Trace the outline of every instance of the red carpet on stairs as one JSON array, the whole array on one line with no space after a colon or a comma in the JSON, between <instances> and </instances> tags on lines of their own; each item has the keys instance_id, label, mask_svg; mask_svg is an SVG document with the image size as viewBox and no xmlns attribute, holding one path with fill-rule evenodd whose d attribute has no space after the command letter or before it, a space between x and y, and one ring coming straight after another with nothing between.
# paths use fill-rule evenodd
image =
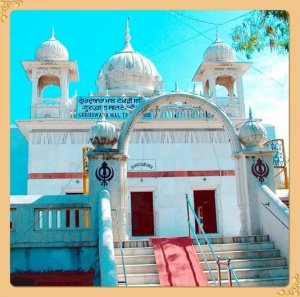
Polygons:
<instances>
[{"instance_id":1,"label":"red carpet on stairs","mask_svg":"<svg viewBox=\"0 0 300 297\"><path fill-rule=\"evenodd\" d=\"M152 245L154 250L155 258L157 266L160 284L162 286L208 286L208 281L198 260L192 243L192 239L188 237L177 237L173 238L151 238Z\"/></svg>"}]
</instances>

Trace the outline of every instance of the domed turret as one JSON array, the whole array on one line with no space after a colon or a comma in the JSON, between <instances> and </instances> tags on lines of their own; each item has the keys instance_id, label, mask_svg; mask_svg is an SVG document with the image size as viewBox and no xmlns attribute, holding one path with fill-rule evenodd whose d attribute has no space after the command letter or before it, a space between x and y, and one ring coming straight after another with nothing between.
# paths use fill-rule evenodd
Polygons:
<instances>
[{"instance_id":1,"label":"domed turret","mask_svg":"<svg viewBox=\"0 0 300 297\"><path fill-rule=\"evenodd\" d=\"M50 39L42 43L38 49L36 51L35 59L39 61L47 60L48 61L66 61L69 59L69 55L67 50L65 46L55 39L54 33L54 29L52 29L52 35Z\"/></svg>"},{"instance_id":2,"label":"domed turret","mask_svg":"<svg viewBox=\"0 0 300 297\"><path fill-rule=\"evenodd\" d=\"M109 95L136 95L141 94L145 96L151 96L160 93L162 88L162 79L153 63L148 59L142 55L134 51L130 43L130 39L128 19L127 20L125 34L125 44L123 50L122 50L111 57L102 67L99 74L97 82L99 93L104 93L108 91Z\"/></svg>"},{"instance_id":3,"label":"domed turret","mask_svg":"<svg viewBox=\"0 0 300 297\"><path fill-rule=\"evenodd\" d=\"M222 41L217 35L216 41L206 49L206 50L203 57L204 62L235 62L235 53L231 46Z\"/></svg>"},{"instance_id":4,"label":"domed turret","mask_svg":"<svg viewBox=\"0 0 300 297\"><path fill-rule=\"evenodd\" d=\"M115 126L111 123L106 120L104 116L103 118L91 127L90 136L90 141L94 146L96 150L100 150L100 148L110 148L116 143L118 139L118 135Z\"/></svg>"},{"instance_id":5,"label":"domed turret","mask_svg":"<svg viewBox=\"0 0 300 297\"><path fill-rule=\"evenodd\" d=\"M239 139L242 144L246 147L248 148L253 147L258 147L262 146L262 144L266 142L267 136L266 129L258 122L253 119L251 108L249 112L249 117L248 121L243 124L240 129L239 134Z\"/></svg>"}]
</instances>

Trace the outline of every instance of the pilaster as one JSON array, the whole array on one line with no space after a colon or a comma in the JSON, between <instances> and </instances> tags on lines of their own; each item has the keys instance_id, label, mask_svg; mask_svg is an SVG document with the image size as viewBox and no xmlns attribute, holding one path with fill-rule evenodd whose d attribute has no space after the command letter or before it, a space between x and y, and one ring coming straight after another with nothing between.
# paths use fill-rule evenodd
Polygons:
<instances>
[{"instance_id":1,"label":"pilaster","mask_svg":"<svg viewBox=\"0 0 300 297\"><path fill-rule=\"evenodd\" d=\"M87 157L89 158L89 182L90 186L89 193L90 199L97 199L101 191L105 190L109 192L111 197L112 219L113 233L114 241L125 241L129 239L126 230L126 215L125 200L127 188L126 183L126 176L127 156L121 154L116 150L111 149L109 150L100 152L98 151L92 150L87 153Z\"/></svg>"},{"instance_id":2,"label":"pilaster","mask_svg":"<svg viewBox=\"0 0 300 297\"><path fill-rule=\"evenodd\" d=\"M246 150L243 152L243 156L245 164L245 171L247 183L245 190L247 193L248 199L249 219L250 229L251 235L258 235L262 234L262 227L260 214L259 207L260 207L258 195L262 184L266 185L275 193L275 181L273 163L273 151L258 147L254 150Z\"/></svg>"}]
</instances>

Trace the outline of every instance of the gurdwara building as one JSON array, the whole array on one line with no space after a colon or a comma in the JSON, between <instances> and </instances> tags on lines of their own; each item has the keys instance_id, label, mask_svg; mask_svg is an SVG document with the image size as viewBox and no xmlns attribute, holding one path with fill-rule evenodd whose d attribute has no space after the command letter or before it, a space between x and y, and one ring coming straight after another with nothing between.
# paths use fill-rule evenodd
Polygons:
<instances>
[{"instance_id":1,"label":"gurdwara building","mask_svg":"<svg viewBox=\"0 0 300 297\"><path fill-rule=\"evenodd\" d=\"M17 126L28 142L28 194L23 196L11 196L11 282L15 285L64 285L125 286L162 285L159 268L152 244L153 239L191 238L195 245L194 249L210 286L227 284L227 268L232 272L234 286L279 286L288 284L289 239L288 208L277 195L285 178L278 179L278 152L279 140L267 141L266 129L250 112L245 113L243 78L250 66L251 62L237 62L232 48L218 37L206 50L192 81L203 85L202 92L182 92L176 85L171 93L163 90L163 79L155 66L150 60L134 50L127 21L124 47L104 63L97 78L97 92L88 96L69 95L69 84L79 79L77 62L69 59L68 49L53 36L37 48L34 60L21 61L32 88L31 119L16 121ZM42 91L49 85L58 85L61 94L56 98L45 98ZM218 274L217 255L228 264ZM227 96L218 95L218 85L227 90Z\"/></svg>"}]
</instances>

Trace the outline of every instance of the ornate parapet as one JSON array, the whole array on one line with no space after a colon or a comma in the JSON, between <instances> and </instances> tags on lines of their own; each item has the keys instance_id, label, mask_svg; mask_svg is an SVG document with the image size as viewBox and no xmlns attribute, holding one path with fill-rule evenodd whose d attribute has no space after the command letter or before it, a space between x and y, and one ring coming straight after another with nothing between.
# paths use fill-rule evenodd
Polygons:
<instances>
[{"instance_id":1,"label":"ornate parapet","mask_svg":"<svg viewBox=\"0 0 300 297\"><path fill-rule=\"evenodd\" d=\"M70 119L75 118L75 107L65 106L62 105L58 103L54 104L38 104L32 105L31 110L31 119Z\"/></svg>"}]
</instances>

